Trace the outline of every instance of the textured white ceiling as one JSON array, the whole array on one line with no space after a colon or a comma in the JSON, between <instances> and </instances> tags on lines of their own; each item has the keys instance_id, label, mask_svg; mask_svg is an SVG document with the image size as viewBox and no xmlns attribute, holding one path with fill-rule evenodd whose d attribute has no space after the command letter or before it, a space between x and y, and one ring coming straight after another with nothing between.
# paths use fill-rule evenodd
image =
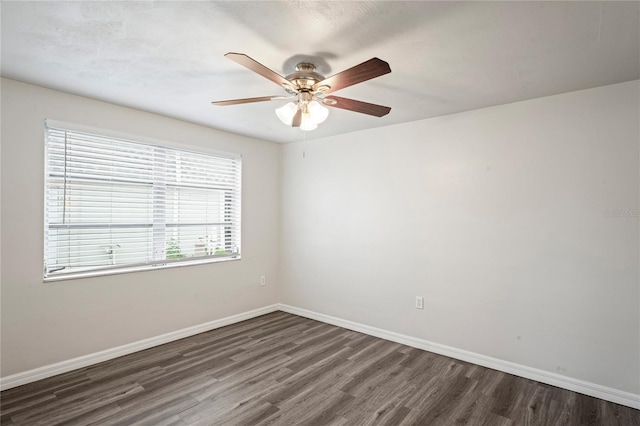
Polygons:
<instances>
[{"instance_id":1,"label":"textured white ceiling","mask_svg":"<svg viewBox=\"0 0 640 426\"><path fill-rule=\"evenodd\" d=\"M305 135L309 139L437 116L640 78L640 2L335 2L239 2L92 2L1 2L2 76L271 141L286 142L302 140L302 130L285 127L277 118L273 110L287 101L278 101L222 107L211 106L210 101L285 94L282 88L222 56L229 51L244 53L284 76L302 59L313 61L326 77L376 56L390 63L392 73L337 92L336 95L393 107L390 114L381 118L335 109L319 128Z\"/></svg>"}]
</instances>

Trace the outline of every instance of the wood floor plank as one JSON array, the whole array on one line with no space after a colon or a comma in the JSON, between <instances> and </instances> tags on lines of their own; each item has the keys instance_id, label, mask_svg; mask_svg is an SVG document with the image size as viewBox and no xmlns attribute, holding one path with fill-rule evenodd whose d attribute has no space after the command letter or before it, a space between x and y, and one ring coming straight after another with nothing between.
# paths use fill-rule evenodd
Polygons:
<instances>
[{"instance_id":1,"label":"wood floor plank","mask_svg":"<svg viewBox=\"0 0 640 426\"><path fill-rule=\"evenodd\" d=\"M533 382L528 381L527 386L528 391L527 391L522 403L514 410L517 414L513 416L517 424L525 426L545 424L544 418L545 413L540 410L541 407L545 407L548 402L550 395L547 388Z\"/></svg>"},{"instance_id":2,"label":"wood floor plank","mask_svg":"<svg viewBox=\"0 0 640 426\"><path fill-rule=\"evenodd\" d=\"M558 388L316 321L281 312L269 314L5 391L0 394L0 425L128 425L179 426L206 425L260 426L273 425L346 426L389 425L444 426L457 425L490 426L533 425L538 426L575 425L640 426L640 411Z\"/></svg>"},{"instance_id":3,"label":"wood floor plank","mask_svg":"<svg viewBox=\"0 0 640 426\"><path fill-rule=\"evenodd\" d=\"M280 412L283 415L271 424L293 424L316 425L324 425L331 424L340 419L351 406L356 398L338 390L326 388L317 394L315 391L306 393L304 397L298 398L293 402L281 405ZM322 397L319 399L315 398L318 395Z\"/></svg>"},{"instance_id":4,"label":"wood floor plank","mask_svg":"<svg viewBox=\"0 0 640 426\"><path fill-rule=\"evenodd\" d=\"M503 379L496 388L493 394L495 401L493 407L491 408L491 412L502 417L508 418L515 406L516 407L520 407L523 402L524 385L527 380L511 375L505 375Z\"/></svg>"},{"instance_id":5,"label":"wood floor plank","mask_svg":"<svg viewBox=\"0 0 640 426\"><path fill-rule=\"evenodd\" d=\"M332 379L340 374L341 369L346 370L349 368L342 358L336 357L331 360L320 365L313 365L290 376L285 379L280 379L280 384L277 388L265 395L264 399L275 405L280 405L284 403L308 392L315 391L317 386L325 382L327 378Z\"/></svg>"},{"instance_id":6,"label":"wood floor plank","mask_svg":"<svg viewBox=\"0 0 640 426\"><path fill-rule=\"evenodd\" d=\"M271 414L277 410L276 406L267 407L268 402L262 400L263 395L279 385L276 380L278 372L272 371L264 371L256 374L257 378L253 380L239 380L235 378L216 382L217 388L212 392L197 395L192 393L201 403L183 412L178 415L189 424L196 424L208 421L217 424L229 421L235 418L250 416L246 411L256 409Z\"/></svg>"},{"instance_id":7,"label":"wood floor plank","mask_svg":"<svg viewBox=\"0 0 640 426\"><path fill-rule=\"evenodd\" d=\"M69 420L104 406L110 405L119 400L140 392L145 390L139 385L134 383L115 386L107 386L94 389L88 389L76 394L72 394L61 398L56 398L44 404L39 405L36 410L32 409L19 412L11 416L13 422L19 424L23 423L28 424L40 424L44 423L55 424L63 424Z\"/></svg>"},{"instance_id":8,"label":"wood floor plank","mask_svg":"<svg viewBox=\"0 0 640 426\"><path fill-rule=\"evenodd\" d=\"M103 424L107 424L117 426L128 426L136 424L153 425L159 424L176 417L180 413L198 404L197 400L188 395L179 395L175 396L163 395L163 397L151 400L148 404L132 405L113 416L105 419Z\"/></svg>"},{"instance_id":9,"label":"wood floor plank","mask_svg":"<svg viewBox=\"0 0 640 426\"><path fill-rule=\"evenodd\" d=\"M105 419L112 417L120 412L121 408L115 403L110 403L112 404L103 405L93 409L79 413L79 414L65 418L57 424L67 426L84 426L92 424L104 424Z\"/></svg>"},{"instance_id":10,"label":"wood floor plank","mask_svg":"<svg viewBox=\"0 0 640 426\"><path fill-rule=\"evenodd\" d=\"M405 406L405 403L414 392L419 385L411 382L407 378L402 372L408 375L410 371L399 365L398 368L402 373L394 376L392 372L389 376L379 376L380 380L372 383L361 396L359 402L345 417L354 419L354 422L360 419L365 419L363 425L374 425L387 424L394 425L398 424L408 415L411 410Z\"/></svg>"},{"instance_id":11,"label":"wood floor plank","mask_svg":"<svg viewBox=\"0 0 640 426\"><path fill-rule=\"evenodd\" d=\"M482 402L483 395L476 386L469 389L469 394L459 400L458 404L451 408L447 414L442 416L442 423L446 425L458 425L475 424L471 422L472 416L476 409ZM473 383L477 385L477 382Z\"/></svg>"}]
</instances>

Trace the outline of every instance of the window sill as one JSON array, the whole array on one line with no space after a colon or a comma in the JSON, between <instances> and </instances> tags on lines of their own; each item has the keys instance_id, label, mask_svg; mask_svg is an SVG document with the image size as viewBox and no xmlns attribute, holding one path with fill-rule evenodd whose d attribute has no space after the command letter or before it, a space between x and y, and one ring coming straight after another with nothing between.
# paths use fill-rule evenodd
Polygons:
<instances>
[{"instance_id":1,"label":"window sill","mask_svg":"<svg viewBox=\"0 0 640 426\"><path fill-rule=\"evenodd\" d=\"M153 265L136 266L113 269L93 271L80 271L76 273L70 273L63 275L53 275L42 279L45 283L95 277L132 273L133 272L152 271L173 268L177 268L214 263L241 260L241 255L230 257L222 257L175 262Z\"/></svg>"}]
</instances>

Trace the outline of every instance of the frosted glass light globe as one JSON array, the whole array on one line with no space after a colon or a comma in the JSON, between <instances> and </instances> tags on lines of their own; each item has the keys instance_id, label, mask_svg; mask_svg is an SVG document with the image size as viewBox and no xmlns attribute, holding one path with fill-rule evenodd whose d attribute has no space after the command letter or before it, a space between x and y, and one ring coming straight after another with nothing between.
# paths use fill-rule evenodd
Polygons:
<instances>
[{"instance_id":1,"label":"frosted glass light globe","mask_svg":"<svg viewBox=\"0 0 640 426\"><path fill-rule=\"evenodd\" d=\"M291 127L293 118L297 110L297 106L294 102L290 102L285 105L275 110L277 117L285 124Z\"/></svg>"},{"instance_id":2,"label":"frosted glass light globe","mask_svg":"<svg viewBox=\"0 0 640 426\"><path fill-rule=\"evenodd\" d=\"M329 114L329 110L316 101L313 101L306 105L312 120L317 124L324 122L327 118Z\"/></svg>"}]
</instances>

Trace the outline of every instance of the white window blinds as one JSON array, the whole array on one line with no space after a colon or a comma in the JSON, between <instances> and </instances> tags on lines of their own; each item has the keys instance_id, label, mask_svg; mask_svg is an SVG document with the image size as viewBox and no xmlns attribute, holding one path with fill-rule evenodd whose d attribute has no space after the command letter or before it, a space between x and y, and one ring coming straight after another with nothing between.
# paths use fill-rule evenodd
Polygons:
<instances>
[{"instance_id":1,"label":"white window blinds","mask_svg":"<svg viewBox=\"0 0 640 426\"><path fill-rule=\"evenodd\" d=\"M223 259L238 258L240 254L241 159L237 156L225 156L191 152L47 126L46 134L44 279L104 274L190 263L199 263Z\"/></svg>"}]
</instances>

